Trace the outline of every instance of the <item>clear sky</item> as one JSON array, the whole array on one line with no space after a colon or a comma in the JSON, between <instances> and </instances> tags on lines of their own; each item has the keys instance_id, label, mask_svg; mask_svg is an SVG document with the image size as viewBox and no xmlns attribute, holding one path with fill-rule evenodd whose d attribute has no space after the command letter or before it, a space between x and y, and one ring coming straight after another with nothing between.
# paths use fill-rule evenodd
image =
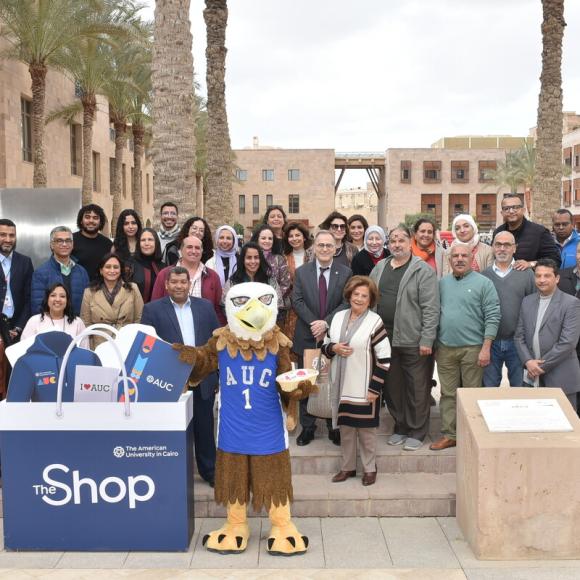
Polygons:
<instances>
[{"instance_id":1,"label":"clear sky","mask_svg":"<svg viewBox=\"0 0 580 580\"><path fill-rule=\"evenodd\" d=\"M249 146L256 135L261 144L287 148L333 148L339 151L383 151L390 147L428 147L440 137L467 134L497 134L526 135L536 121L541 63L541 0L230 0L227 35L226 94L231 141L234 148ZM580 0L566 0L563 70L564 110L580 110ZM203 17L204 0L191 0L194 64L197 79L205 93L205 25ZM148 0L147 17L153 18L154 0Z\"/></svg>"}]
</instances>

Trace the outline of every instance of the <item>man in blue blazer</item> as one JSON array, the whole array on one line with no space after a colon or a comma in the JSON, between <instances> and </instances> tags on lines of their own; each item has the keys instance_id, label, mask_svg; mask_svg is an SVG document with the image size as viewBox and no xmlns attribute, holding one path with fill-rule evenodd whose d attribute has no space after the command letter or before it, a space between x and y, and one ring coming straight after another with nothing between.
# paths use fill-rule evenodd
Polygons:
<instances>
[{"instance_id":1,"label":"man in blue blazer","mask_svg":"<svg viewBox=\"0 0 580 580\"><path fill-rule=\"evenodd\" d=\"M8 378L8 363L4 353L4 348L17 340L30 316L31 286L31 280L33 272L33 266L30 258L15 251L16 245L16 226L14 222L5 218L0 220L0 317L0 399L5 397Z\"/></svg>"},{"instance_id":2,"label":"man in blue blazer","mask_svg":"<svg viewBox=\"0 0 580 580\"><path fill-rule=\"evenodd\" d=\"M190 279L188 270L182 267L175 267L170 270L165 286L168 295L158 300L145 304L140 323L153 326L156 330L160 338L170 343L179 343L191 346L202 346L211 338L213 331L220 327L213 305L206 299L189 296ZM214 416L213 411L218 380L217 373L212 373L193 390L194 402L194 414L193 421L196 462L200 476L213 487L216 456L216 449L214 431Z\"/></svg>"}]
</instances>

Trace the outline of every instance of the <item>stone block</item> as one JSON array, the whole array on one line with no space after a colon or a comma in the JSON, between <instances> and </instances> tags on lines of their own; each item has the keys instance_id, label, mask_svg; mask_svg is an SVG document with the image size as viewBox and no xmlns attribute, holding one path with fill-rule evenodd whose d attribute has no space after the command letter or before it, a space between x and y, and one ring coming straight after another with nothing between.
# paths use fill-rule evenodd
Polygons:
<instances>
[{"instance_id":1,"label":"stone block","mask_svg":"<svg viewBox=\"0 0 580 580\"><path fill-rule=\"evenodd\" d=\"M496 560L579 559L580 552L580 421L561 389L502 389L458 389L457 503L457 522L477 558ZM490 433L476 401L482 399L539 399L556 399L573 427L573 432L557 433Z\"/></svg>"}]
</instances>

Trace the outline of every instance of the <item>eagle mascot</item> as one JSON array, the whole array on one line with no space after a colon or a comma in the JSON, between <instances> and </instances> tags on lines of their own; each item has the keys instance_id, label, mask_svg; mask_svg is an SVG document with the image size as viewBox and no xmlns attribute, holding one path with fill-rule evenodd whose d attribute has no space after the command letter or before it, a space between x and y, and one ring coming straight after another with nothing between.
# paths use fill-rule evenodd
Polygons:
<instances>
[{"instance_id":1,"label":"eagle mascot","mask_svg":"<svg viewBox=\"0 0 580 580\"><path fill-rule=\"evenodd\" d=\"M271 529L266 548L270 554L288 556L306 553L309 538L300 534L291 520L290 506L293 496L285 410L289 428L296 425L297 401L316 391L316 387L309 381L299 381L291 392L277 388L276 376L291 370L290 353L291 342L276 325L277 311L277 294L272 287L262 283L248 282L232 286L224 299L228 325L213 332L212 338L202 348L175 344L180 353L180 359L194 365L188 384L195 386L209 373L219 369L220 382L214 500L227 507L227 521L221 528L206 535L202 541L208 550L226 554L244 552L250 535L247 519L247 507L252 494L252 506L257 511L264 507L269 510Z\"/></svg>"}]
</instances>

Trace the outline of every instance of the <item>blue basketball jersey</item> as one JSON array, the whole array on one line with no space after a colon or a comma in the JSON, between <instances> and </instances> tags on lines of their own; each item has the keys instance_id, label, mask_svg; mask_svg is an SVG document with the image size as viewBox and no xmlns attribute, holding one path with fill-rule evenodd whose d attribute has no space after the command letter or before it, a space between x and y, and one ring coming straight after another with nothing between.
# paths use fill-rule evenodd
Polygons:
<instances>
[{"instance_id":1,"label":"blue basketball jersey","mask_svg":"<svg viewBox=\"0 0 580 580\"><path fill-rule=\"evenodd\" d=\"M250 361L245 361L241 356L231 357L226 348L218 353L220 374L220 384L217 447L225 452L253 455L266 455L280 452L288 448L288 437L285 425L285 420L276 383L277 356L270 353L260 362L254 354Z\"/></svg>"}]
</instances>

